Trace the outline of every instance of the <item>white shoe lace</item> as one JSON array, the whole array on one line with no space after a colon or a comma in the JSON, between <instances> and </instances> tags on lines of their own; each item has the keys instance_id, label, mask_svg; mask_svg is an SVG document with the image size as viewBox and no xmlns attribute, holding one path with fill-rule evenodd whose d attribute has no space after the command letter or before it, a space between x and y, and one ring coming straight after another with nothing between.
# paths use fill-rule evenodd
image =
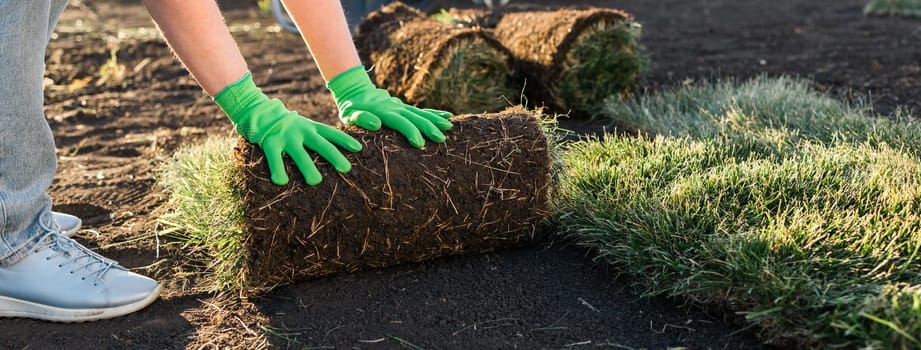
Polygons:
<instances>
[{"instance_id":1,"label":"white shoe lace","mask_svg":"<svg viewBox=\"0 0 921 350\"><path fill-rule=\"evenodd\" d=\"M55 251L56 253L45 258L48 260L59 257L64 257L68 259L58 265L61 269L69 266L73 266L69 273L74 274L82 271L81 279L86 280L87 278L94 277L93 282L94 286L98 285L100 279L114 266L119 266L115 261L105 258L63 235L57 225L53 220L45 220L44 214L40 221L41 225L47 232L41 240L42 242L37 249L49 248ZM50 219L50 213L46 213ZM50 221L50 225L45 223Z\"/></svg>"}]
</instances>

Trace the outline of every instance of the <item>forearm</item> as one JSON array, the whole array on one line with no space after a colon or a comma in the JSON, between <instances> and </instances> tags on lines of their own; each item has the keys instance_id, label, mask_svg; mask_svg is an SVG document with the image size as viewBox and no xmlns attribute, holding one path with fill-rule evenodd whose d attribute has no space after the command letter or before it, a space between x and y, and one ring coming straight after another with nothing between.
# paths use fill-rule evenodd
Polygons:
<instances>
[{"instance_id":1,"label":"forearm","mask_svg":"<svg viewBox=\"0 0 921 350\"><path fill-rule=\"evenodd\" d=\"M327 81L347 70L361 64L360 60L353 42L350 31L339 0L284 0L285 7L298 27L302 36L319 68L320 72Z\"/></svg>"},{"instance_id":2,"label":"forearm","mask_svg":"<svg viewBox=\"0 0 921 350\"><path fill-rule=\"evenodd\" d=\"M215 1L189 0L144 0L145 5L169 45L184 65L207 93L213 96L230 84L240 79L248 70L245 61L224 22L219 9Z\"/></svg>"}]
</instances>

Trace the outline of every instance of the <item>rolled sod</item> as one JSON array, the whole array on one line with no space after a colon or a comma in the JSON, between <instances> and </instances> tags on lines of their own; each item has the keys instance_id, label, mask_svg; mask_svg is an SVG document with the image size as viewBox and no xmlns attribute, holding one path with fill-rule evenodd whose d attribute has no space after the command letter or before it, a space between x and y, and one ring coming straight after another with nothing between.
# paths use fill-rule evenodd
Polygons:
<instances>
[{"instance_id":1,"label":"rolled sod","mask_svg":"<svg viewBox=\"0 0 921 350\"><path fill-rule=\"evenodd\" d=\"M548 193L550 186L550 158L547 139L537 119L527 112L510 111L498 114L458 116L452 119L454 125L443 144L428 143L424 149L413 149L402 135L390 130L375 132L347 129L364 147L361 152L346 154L353 165L349 174L339 174L318 157L317 164L325 179L317 186L306 185L289 158L286 164L293 180L286 187L271 184L263 152L256 146L240 140L235 155L243 174L241 189L244 204L243 249L245 255L238 275L245 290L260 292L278 284L340 272L387 266L464 253L481 253L542 239L544 235L538 224L548 215Z\"/></svg>"},{"instance_id":2,"label":"rolled sod","mask_svg":"<svg viewBox=\"0 0 921 350\"><path fill-rule=\"evenodd\" d=\"M478 113L501 110L520 94L510 86L511 64L511 54L487 32L479 28L461 28L437 21L409 6L396 2L370 14L360 26L355 40L363 61L373 65L372 78L378 86L385 87L392 93L410 103L424 107L448 110L457 113Z\"/></svg>"},{"instance_id":3,"label":"rolled sod","mask_svg":"<svg viewBox=\"0 0 921 350\"><path fill-rule=\"evenodd\" d=\"M548 104L564 112L571 110L593 114L598 112L603 100L613 95L624 95L633 91L647 66L647 60L638 41L640 29L630 14L618 10L594 8L585 10L573 9L564 9L552 11L518 12L505 14L495 27L495 37L511 51L520 65L518 71L527 82L525 93L532 99L531 104Z\"/></svg>"}]
</instances>

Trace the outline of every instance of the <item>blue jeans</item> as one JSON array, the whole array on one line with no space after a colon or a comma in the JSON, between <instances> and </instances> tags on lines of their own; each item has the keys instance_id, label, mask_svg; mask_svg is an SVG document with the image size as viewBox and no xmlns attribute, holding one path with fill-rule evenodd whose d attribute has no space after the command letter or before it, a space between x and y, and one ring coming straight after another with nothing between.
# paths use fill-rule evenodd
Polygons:
<instances>
[{"instance_id":1,"label":"blue jeans","mask_svg":"<svg viewBox=\"0 0 921 350\"><path fill-rule=\"evenodd\" d=\"M341 2L350 28L356 28L369 13L378 9L393 1L383 0L342 0Z\"/></svg>"},{"instance_id":2,"label":"blue jeans","mask_svg":"<svg viewBox=\"0 0 921 350\"><path fill-rule=\"evenodd\" d=\"M67 4L67 0L0 0L0 266L12 265L28 254L38 243L39 238L54 225L51 221L51 200L47 192L56 170L56 160L54 140L43 111L43 86L45 50L56 23Z\"/></svg>"}]
</instances>

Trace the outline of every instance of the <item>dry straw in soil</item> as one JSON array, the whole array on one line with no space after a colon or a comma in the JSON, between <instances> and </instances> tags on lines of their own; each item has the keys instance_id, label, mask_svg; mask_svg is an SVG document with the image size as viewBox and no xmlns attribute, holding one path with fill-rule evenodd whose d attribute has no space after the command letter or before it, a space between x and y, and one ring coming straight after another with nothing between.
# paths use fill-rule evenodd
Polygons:
<instances>
[{"instance_id":1,"label":"dry straw in soil","mask_svg":"<svg viewBox=\"0 0 921 350\"><path fill-rule=\"evenodd\" d=\"M508 105L508 100L519 94L509 86L510 66L510 53L484 30L477 28L463 28L449 25L433 19L413 8L397 2L370 14L360 27L356 40L363 61L373 65L372 77L379 86L385 86L394 94L409 103L431 108L443 109L458 113L477 113L500 110Z\"/></svg>"},{"instance_id":2,"label":"dry straw in soil","mask_svg":"<svg viewBox=\"0 0 921 350\"><path fill-rule=\"evenodd\" d=\"M244 199L244 256L238 284L251 291L259 291L297 279L419 261L453 254L486 252L539 239L543 235L538 226L548 213L547 201L550 184L550 159L547 139L537 119L528 113L519 111L490 115L457 116L444 144L429 144L422 150L411 148L404 137L392 131L371 132L348 130L365 146L361 152L346 155L354 166L348 174L342 176L320 160L318 166L324 173L323 183L310 187L301 180L277 187L270 182L262 150L240 141L236 155L243 174L242 195ZM290 172L297 168L288 163Z\"/></svg>"},{"instance_id":3,"label":"dry straw in soil","mask_svg":"<svg viewBox=\"0 0 921 350\"><path fill-rule=\"evenodd\" d=\"M629 14L617 10L596 8L587 10L565 9L554 11L520 12L505 14L494 29L498 40L510 50L521 65L518 70L527 82L526 94L537 103L548 103L563 112L571 110L581 113L597 114L603 100L613 95L624 95L632 92L646 69L647 60L638 42L640 27Z\"/></svg>"}]
</instances>

